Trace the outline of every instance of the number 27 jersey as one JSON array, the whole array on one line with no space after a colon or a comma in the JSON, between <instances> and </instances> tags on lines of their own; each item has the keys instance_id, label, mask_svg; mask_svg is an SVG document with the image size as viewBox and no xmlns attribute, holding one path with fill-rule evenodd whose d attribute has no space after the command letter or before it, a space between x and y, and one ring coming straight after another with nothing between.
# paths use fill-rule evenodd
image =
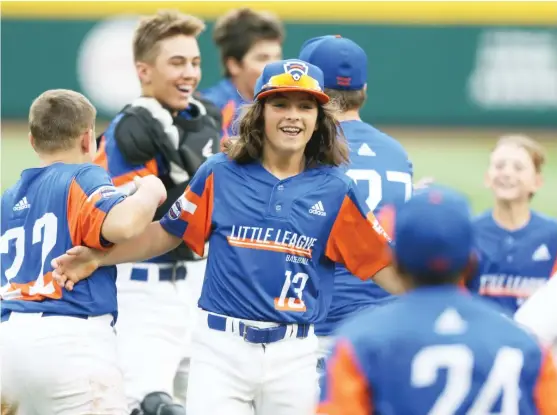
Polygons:
<instances>
[{"instance_id":1,"label":"number 27 jersey","mask_svg":"<svg viewBox=\"0 0 557 415\"><path fill-rule=\"evenodd\" d=\"M1 316L7 316L10 312L37 313L41 312L59 315L88 316L112 314L116 317L117 309L115 280L116 276L116 267L101 267L89 278L76 284L73 291L67 291L59 286L52 278L51 260L75 245L83 245L102 250L110 245L101 237L101 228L107 213L126 197L116 190L106 172L100 167L90 164L70 164L56 163L43 168L35 168L24 170L19 181L2 195L1 204L2 214L0 250L1 256Z\"/></svg>"}]
</instances>

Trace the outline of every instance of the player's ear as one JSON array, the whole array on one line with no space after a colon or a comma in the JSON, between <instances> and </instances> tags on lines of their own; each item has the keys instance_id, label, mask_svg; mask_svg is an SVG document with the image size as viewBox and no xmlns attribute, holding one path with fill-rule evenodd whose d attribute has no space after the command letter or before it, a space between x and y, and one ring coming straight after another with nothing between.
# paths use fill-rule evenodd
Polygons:
<instances>
[{"instance_id":1,"label":"player's ear","mask_svg":"<svg viewBox=\"0 0 557 415\"><path fill-rule=\"evenodd\" d=\"M543 177L540 173L536 173L534 181L534 191L538 191L543 185L544 183Z\"/></svg>"},{"instance_id":2,"label":"player's ear","mask_svg":"<svg viewBox=\"0 0 557 415\"><path fill-rule=\"evenodd\" d=\"M136 71L141 84L147 85L151 83L151 67L147 63L137 61L139 62L135 62Z\"/></svg>"},{"instance_id":3,"label":"player's ear","mask_svg":"<svg viewBox=\"0 0 557 415\"><path fill-rule=\"evenodd\" d=\"M94 135L92 129L88 129L84 134L83 133L80 139L80 146L83 154L89 154L94 151Z\"/></svg>"},{"instance_id":4,"label":"player's ear","mask_svg":"<svg viewBox=\"0 0 557 415\"><path fill-rule=\"evenodd\" d=\"M227 70L232 77L234 77L241 73L242 69L242 67L241 62L240 62L236 59L232 57L228 57L225 61L224 63Z\"/></svg>"},{"instance_id":5,"label":"player's ear","mask_svg":"<svg viewBox=\"0 0 557 415\"><path fill-rule=\"evenodd\" d=\"M363 91L367 93L367 83L365 83L363 87Z\"/></svg>"},{"instance_id":6,"label":"player's ear","mask_svg":"<svg viewBox=\"0 0 557 415\"><path fill-rule=\"evenodd\" d=\"M29 141L32 147L36 152L37 150L35 144L35 140L31 133L29 133L28 136Z\"/></svg>"}]
</instances>

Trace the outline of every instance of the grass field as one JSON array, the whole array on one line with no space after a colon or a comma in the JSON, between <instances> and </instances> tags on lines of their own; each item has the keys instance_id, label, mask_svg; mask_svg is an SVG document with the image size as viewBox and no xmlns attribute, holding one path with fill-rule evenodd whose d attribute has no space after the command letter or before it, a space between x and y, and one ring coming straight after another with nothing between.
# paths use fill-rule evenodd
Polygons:
<instances>
[{"instance_id":1,"label":"grass field","mask_svg":"<svg viewBox=\"0 0 557 415\"><path fill-rule=\"evenodd\" d=\"M489 207L491 203L491 196L482 183L490 149L501 132L491 131L424 130L392 128L385 127L384 131L388 132L401 141L409 153L414 164L416 178L431 176L439 183L448 185L463 191L469 196L475 211L479 212ZM38 161L27 140L25 125L7 123L2 126L0 179L2 191L12 185L18 178L22 169L34 166ZM533 201L533 208L557 218L557 133L553 132L532 134L533 137L541 139L547 151L547 163L544 171L545 185ZM99 125L98 131L102 131L103 125Z\"/></svg>"}]
</instances>

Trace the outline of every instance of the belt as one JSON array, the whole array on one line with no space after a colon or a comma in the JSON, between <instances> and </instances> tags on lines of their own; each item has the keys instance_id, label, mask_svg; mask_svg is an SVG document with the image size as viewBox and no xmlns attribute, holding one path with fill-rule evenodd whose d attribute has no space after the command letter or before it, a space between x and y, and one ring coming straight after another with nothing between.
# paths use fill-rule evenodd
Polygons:
<instances>
[{"instance_id":1,"label":"belt","mask_svg":"<svg viewBox=\"0 0 557 415\"><path fill-rule=\"evenodd\" d=\"M90 316L74 314L63 314L51 312L43 312L41 313L29 313L32 314L40 314L40 317L68 317L77 318L85 320L89 320ZM12 311L8 311L6 312L1 314L1 319L0 317L2 323L5 322L9 321ZM114 318L110 324L112 328L115 325ZM24 313L19 313L22 314L26 314Z\"/></svg>"},{"instance_id":2,"label":"belt","mask_svg":"<svg viewBox=\"0 0 557 415\"><path fill-rule=\"evenodd\" d=\"M238 325L239 329L236 333L247 342L257 344L265 344L277 342L284 339L288 330L293 326L285 324L269 328L260 328L252 326L240 321ZM210 329L221 331L227 331L227 317L210 314L208 314L207 322ZM302 339L308 337L311 326L310 324L298 324L295 337Z\"/></svg>"},{"instance_id":3,"label":"belt","mask_svg":"<svg viewBox=\"0 0 557 415\"><path fill-rule=\"evenodd\" d=\"M157 267L158 271L158 277L159 281L171 281L184 280L186 279L187 271L186 267L183 265L176 265L178 266L164 268L159 266ZM149 269L147 268L132 267L130 279L136 281L148 281L148 277Z\"/></svg>"}]
</instances>

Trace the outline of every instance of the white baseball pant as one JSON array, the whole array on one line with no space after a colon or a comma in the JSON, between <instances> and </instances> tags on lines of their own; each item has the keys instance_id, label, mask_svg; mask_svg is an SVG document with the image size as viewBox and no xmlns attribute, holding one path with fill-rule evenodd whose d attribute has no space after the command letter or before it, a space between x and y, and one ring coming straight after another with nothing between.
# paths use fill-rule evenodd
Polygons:
<instances>
[{"instance_id":1,"label":"white baseball pant","mask_svg":"<svg viewBox=\"0 0 557 415\"><path fill-rule=\"evenodd\" d=\"M289 326L285 338L279 341L263 345L250 343L240 337L238 329L240 321L248 325L260 328L275 327L277 323L269 323L227 318L226 331L218 331L208 327L208 313L200 310L198 323L194 333L192 345L192 357L188 390L186 411L188 415L314 415L318 396L318 381L316 367L317 339L311 326L307 338L295 338L297 325Z\"/></svg>"},{"instance_id":2,"label":"white baseball pant","mask_svg":"<svg viewBox=\"0 0 557 415\"><path fill-rule=\"evenodd\" d=\"M118 366L115 333L111 326L112 316L107 315L85 319L66 316L44 316L40 313L11 313L8 320L1 324L2 345L1 350L2 398L20 407L18 414L33 415L127 415L122 374Z\"/></svg>"},{"instance_id":3,"label":"white baseball pant","mask_svg":"<svg viewBox=\"0 0 557 415\"><path fill-rule=\"evenodd\" d=\"M160 279L162 274L161 269L168 270L174 264L137 263L118 265L118 291L119 315L116 327L120 365L123 371L125 388L129 411L136 409L148 393L158 391L165 392L174 397L177 402L185 405L189 371L192 327L195 320L193 316L196 309L197 299L188 281L190 277L189 269L187 278L173 281ZM132 272L135 276L141 270L146 280L131 280ZM186 267L188 263L180 262L179 266Z\"/></svg>"}]
</instances>

